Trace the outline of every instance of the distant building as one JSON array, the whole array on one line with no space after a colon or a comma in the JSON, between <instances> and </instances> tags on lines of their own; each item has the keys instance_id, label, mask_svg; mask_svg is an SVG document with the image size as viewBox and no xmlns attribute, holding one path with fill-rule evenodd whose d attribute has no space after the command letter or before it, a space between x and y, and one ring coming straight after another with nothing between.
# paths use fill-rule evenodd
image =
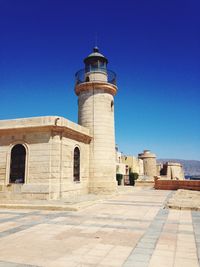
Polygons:
<instances>
[{"instance_id":1,"label":"distant building","mask_svg":"<svg viewBox=\"0 0 200 267\"><path fill-rule=\"evenodd\" d=\"M123 162L123 158L122 160L123 157L121 152L119 152L117 146L116 149L116 174L122 174L124 177L124 175L128 175L127 171L126 166Z\"/></svg>"},{"instance_id":2,"label":"distant building","mask_svg":"<svg viewBox=\"0 0 200 267\"><path fill-rule=\"evenodd\" d=\"M172 162L167 162L163 164L158 165L160 166L160 173L159 173L162 179L164 178L166 179L170 179L175 180L173 179L183 180L185 179L184 175L184 171L182 165L180 163Z\"/></svg>"},{"instance_id":3,"label":"distant building","mask_svg":"<svg viewBox=\"0 0 200 267\"><path fill-rule=\"evenodd\" d=\"M152 180L153 180L154 176L158 175L157 174L156 159L156 155L150 152L152 151L148 150L144 150L143 153L138 154L138 158L142 160L143 160L144 172L144 176L148 177L146 178Z\"/></svg>"},{"instance_id":4,"label":"distant building","mask_svg":"<svg viewBox=\"0 0 200 267\"><path fill-rule=\"evenodd\" d=\"M154 181L154 177L158 176L162 179L178 179L183 180L184 178L184 171L182 166L180 163L172 162L167 162L163 164L159 163L157 163L156 159L156 155L149 150L144 150L143 153L138 154L138 158L137 158L133 156L127 156L123 155L122 158L122 162L126 164L126 169L128 169L130 173L131 172L135 172L139 174L139 176L138 180L145 181Z\"/></svg>"},{"instance_id":5,"label":"distant building","mask_svg":"<svg viewBox=\"0 0 200 267\"><path fill-rule=\"evenodd\" d=\"M122 161L126 166L126 168L129 172L138 173L139 175L140 176L144 174L143 167L143 161L133 156L125 155L122 156Z\"/></svg>"}]
</instances>

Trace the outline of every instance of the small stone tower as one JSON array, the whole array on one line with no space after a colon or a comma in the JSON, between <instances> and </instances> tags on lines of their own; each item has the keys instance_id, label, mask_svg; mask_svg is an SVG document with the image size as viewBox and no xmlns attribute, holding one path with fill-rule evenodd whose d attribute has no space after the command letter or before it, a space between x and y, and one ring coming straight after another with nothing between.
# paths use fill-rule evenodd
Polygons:
<instances>
[{"instance_id":1,"label":"small stone tower","mask_svg":"<svg viewBox=\"0 0 200 267\"><path fill-rule=\"evenodd\" d=\"M153 177L157 175L156 157L156 155L150 152L152 151L149 150L144 150L144 152L140 154L138 154L138 158L143 160L144 171L144 175L149 177L147 178L149 179L153 179Z\"/></svg>"},{"instance_id":2,"label":"small stone tower","mask_svg":"<svg viewBox=\"0 0 200 267\"><path fill-rule=\"evenodd\" d=\"M98 47L95 47L90 55L84 59L85 68L76 73L76 79L75 92L78 97L78 106L79 110L78 119L79 124L90 129L90 133L93 137L90 146L90 173L89 192L94 193L110 193L116 190L116 173L115 150L115 138L114 115L114 96L117 92L116 79L115 73L107 69L108 60L99 51Z\"/></svg>"}]
</instances>

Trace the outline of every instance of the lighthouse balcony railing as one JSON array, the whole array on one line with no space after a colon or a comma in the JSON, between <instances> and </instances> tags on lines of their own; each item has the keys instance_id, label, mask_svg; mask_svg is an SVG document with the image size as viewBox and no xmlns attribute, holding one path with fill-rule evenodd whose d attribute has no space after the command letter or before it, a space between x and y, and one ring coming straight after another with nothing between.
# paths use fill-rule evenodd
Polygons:
<instances>
[{"instance_id":1,"label":"lighthouse balcony railing","mask_svg":"<svg viewBox=\"0 0 200 267\"><path fill-rule=\"evenodd\" d=\"M114 85L116 85L116 75L113 71L103 68L95 68L91 69L82 69L77 72L76 72L75 76L75 80L77 85L82 83L89 82L90 82L89 78L89 74L101 73L107 76L106 81L106 82L110 83ZM101 76L97 75L96 76L95 80L93 75L93 77L92 81L102 82Z\"/></svg>"}]
</instances>

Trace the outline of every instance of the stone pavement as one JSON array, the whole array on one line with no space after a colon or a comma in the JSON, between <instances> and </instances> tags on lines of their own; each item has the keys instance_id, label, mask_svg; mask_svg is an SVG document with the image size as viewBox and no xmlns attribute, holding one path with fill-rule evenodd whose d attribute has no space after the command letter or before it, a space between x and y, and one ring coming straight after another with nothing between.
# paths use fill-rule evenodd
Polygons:
<instances>
[{"instance_id":1,"label":"stone pavement","mask_svg":"<svg viewBox=\"0 0 200 267\"><path fill-rule=\"evenodd\" d=\"M200 191L197 191L180 189L176 191L176 192L173 196L173 197L169 199L166 206L174 209L186 209L200 211Z\"/></svg>"},{"instance_id":2,"label":"stone pavement","mask_svg":"<svg viewBox=\"0 0 200 267\"><path fill-rule=\"evenodd\" d=\"M27 266L62 267L112 267L148 267L195 267L199 266L200 254L200 211L163 209L167 200L174 192L168 191L162 191L145 188L135 187L122 194L115 196L76 212L70 211L51 211L16 209L15 210L5 209L0 209L0 266L5 267L23 267Z\"/></svg>"}]
</instances>

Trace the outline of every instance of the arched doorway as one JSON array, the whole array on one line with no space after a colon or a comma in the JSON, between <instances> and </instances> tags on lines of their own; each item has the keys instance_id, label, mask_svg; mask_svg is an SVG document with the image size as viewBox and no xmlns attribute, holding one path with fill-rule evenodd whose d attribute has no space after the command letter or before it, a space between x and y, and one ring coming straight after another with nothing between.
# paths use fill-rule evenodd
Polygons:
<instances>
[{"instance_id":1,"label":"arched doorway","mask_svg":"<svg viewBox=\"0 0 200 267\"><path fill-rule=\"evenodd\" d=\"M24 183L25 179L25 171L26 155L26 151L25 147L21 144L17 144L12 148L11 152L10 167L10 173L9 182L12 183Z\"/></svg>"},{"instance_id":2,"label":"arched doorway","mask_svg":"<svg viewBox=\"0 0 200 267\"><path fill-rule=\"evenodd\" d=\"M73 174L73 178L75 182L79 182L80 180L80 151L78 147L77 146L74 150L74 167Z\"/></svg>"}]
</instances>

